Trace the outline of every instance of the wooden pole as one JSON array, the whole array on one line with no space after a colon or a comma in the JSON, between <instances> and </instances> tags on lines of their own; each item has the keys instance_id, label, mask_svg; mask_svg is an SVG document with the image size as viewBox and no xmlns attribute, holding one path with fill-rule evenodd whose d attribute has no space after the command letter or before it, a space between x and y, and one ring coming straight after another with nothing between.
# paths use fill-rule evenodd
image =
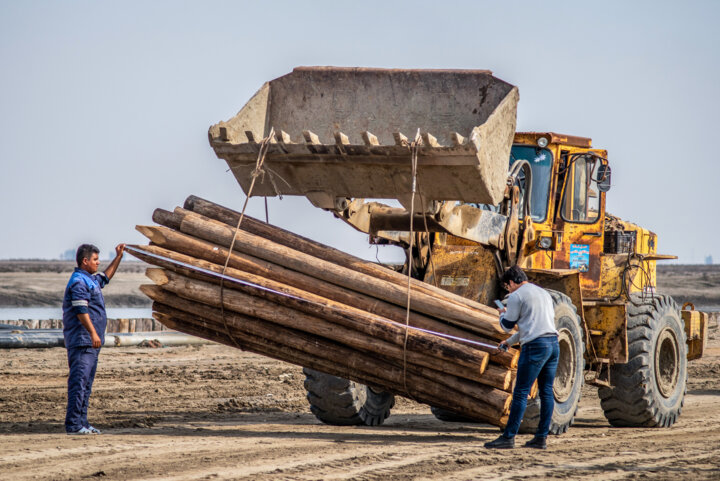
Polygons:
<instances>
[{"instance_id":1,"label":"wooden pole","mask_svg":"<svg viewBox=\"0 0 720 481\"><path fill-rule=\"evenodd\" d=\"M254 346L260 354L282 356L278 358L327 372L328 365L319 366L313 359L331 359L335 368L330 374L356 379L367 384L374 385L365 376L361 378L351 373L366 372L375 376L375 384L386 388L388 383L378 384L376 379L389 379L394 391L402 395L402 370L396 366L387 363L375 356L363 354L350 348L301 332L276 326L268 327L266 322L250 317L228 312L224 320L231 326L233 335L238 335L241 344L247 348ZM220 334L224 335L222 316L219 309L201 305L181 298L156 286L143 286L143 291L157 302L189 313L202 319L188 319L187 322L201 323L204 328L217 330ZM474 383L455 379L458 383L452 388L460 391L448 393L449 398L458 395L466 397L473 395L472 402L480 404L486 415L505 414L509 408L510 395L497 390L489 397L486 389ZM408 382L419 386L419 390L429 390L436 396L442 397L442 391L437 388L427 385L429 381L416 373L413 365L408 370ZM307 359L291 359L283 353L286 347L309 354ZM438 371L425 370L434 376L447 377ZM337 366L345 366L346 370L339 372ZM268 342L266 336L273 336L273 341ZM271 345L271 349L264 349L265 344ZM247 336L248 331L255 335ZM412 391L411 395L420 394ZM493 413L487 409L498 411Z\"/></svg>"},{"instance_id":2,"label":"wooden pole","mask_svg":"<svg viewBox=\"0 0 720 481\"><path fill-rule=\"evenodd\" d=\"M298 363L286 356L284 350L289 348L305 355L302 366L357 380L368 385L379 387L407 397L413 398L424 393L439 394L443 388L451 389L447 396L454 396L459 393L471 399L473 403L479 403L489 416L494 413L501 417L501 411L506 414L511 400L510 394L494 395L489 398L483 386L429 369L413 365L408 366L406 373L409 393L404 391L403 372L401 367L376 356L300 332L290 330L286 333L275 330L274 349L271 353L264 346L268 344L267 339L259 338L255 340L243 331L257 328L252 326L241 331L237 326L238 317L233 314L231 325L234 333L240 336L244 349L289 362ZM199 324L210 329L215 329L224 334L223 327L219 321L213 321L207 318L194 318L195 314L191 314L192 318L185 318L185 322ZM243 324L253 323L253 319L241 316ZM163 303L153 305L153 310L162 310ZM440 387L429 386L436 382ZM320 363L310 360L316 358ZM343 370L336 374L339 367ZM262 324L263 320L256 320Z\"/></svg>"},{"instance_id":3,"label":"wooden pole","mask_svg":"<svg viewBox=\"0 0 720 481\"><path fill-rule=\"evenodd\" d=\"M154 312L153 316L167 327L182 332L230 346L235 347L227 336L210 329L200 327L192 324L185 318L178 319L162 312ZM429 394L423 394L423 403L442 408L470 418L481 420L500 427L505 427L508 417L506 413L498 418L485 416L474 411L469 413L462 407L445 397L435 397ZM401 393L395 393L392 389L383 387L381 379L370 382L366 379L360 380L352 373L343 373L337 372L333 375L348 379L401 395ZM315 358L301 357L294 361L285 361L302 366ZM338 368L331 363L326 363L327 369L315 369L323 372L332 371L333 367ZM285 348L282 353L287 355L289 349Z\"/></svg>"},{"instance_id":4,"label":"wooden pole","mask_svg":"<svg viewBox=\"0 0 720 481\"><path fill-rule=\"evenodd\" d=\"M245 231L307 254L327 260L341 266L348 268L403 286L407 286L407 277L399 273L306 238L245 215L241 227ZM240 213L228 208L196 196L190 195L183 204L186 209L235 227L239 219ZM430 295L437 295L450 302L480 310L491 316L498 316L495 309L434 286L416 279L411 279L412 287Z\"/></svg>"},{"instance_id":5,"label":"wooden pole","mask_svg":"<svg viewBox=\"0 0 720 481\"><path fill-rule=\"evenodd\" d=\"M225 308L242 314L261 318L279 324L308 332L391 357L403 360L404 330L377 320L372 321L366 328L358 330L334 321L347 321L345 316L326 316L322 310L316 311L324 317L318 317L307 312L302 312L281 304L228 288L223 295ZM457 376L475 380L481 379L481 375L487 367L488 355L481 351L473 350L461 345L454 345L445 339L410 330L408 334L407 350L406 354L408 361L431 368L439 369ZM219 307L220 303L219 287L203 280L190 278L172 271L149 268L147 274L156 284L183 297L192 296L193 299L206 304ZM354 327L364 327L362 323L355 323Z\"/></svg>"},{"instance_id":6,"label":"wooden pole","mask_svg":"<svg viewBox=\"0 0 720 481\"><path fill-rule=\"evenodd\" d=\"M335 264L303 253L240 230L236 232L234 228L219 222L179 208L174 212L182 217L181 231L208 241L229 246L235 236L235 250L273 262L280 263L289 268L326 281L402 306L406 305L408 294L406 288ZM479 333L494 340L506 339L507 334L500 329L497 316L493 317L480 310L445 302L440 298L414 290L411 295L411 303L413 310L442 319L447 322Z\"/></svg>"},{"instance_id":7,"label":"wooden pole","mask_svg":"<svg viewBox=\"0 0 720 481\"><path fill-rule=\"evenodd\" d=\"M306 275L248 255L235 252L230 254L229 267L289 285L364 311L404 324L406 319L406 309L398 306ZM198 239L165 227L153 226L137 226L136 229L148 238L155 246L210 262L219 265L224 265L228 255L228 249L219 245ZM494 346L494 341L427 316L410 311L410 325L416 327ZM492 362L503 364L502 358L508 356L493 349L488 351ZM514 351L509 356L519 356ZM155 254L164 255L156 250Z\"/></svg>"},{"instance_id":8,"label":"wooden pole","mask_svg":"<svg viewBox=\"0 0 720 481\"><path fill-rule=\"evenodd\" d=\"M229 296L238 303L238 308L249 309L251 305L258 309L266 309L269 317L275 312L281 312L290 318L297 312L307 313L310 319L321 318L351 329L398 345L405 344L406 326L301 290L240 271L230 268L225 271L225 296ZM153 246L144 247L132 246L134 250L148 250L159 252L172 261L146 256L134 251L136 256L148 262L163 267L167 270L149 268L146 273L155 283L167 283L173 280L182 281L187 277L205 282L199 286L219 284L223 267ZM483 372L489 360L488 353L480 349L409 327L407 343L408 348L442 360L446 360ZM220 287L210 300L216 304L220 301ZM511 358L508 354L504 359L510 364Z\"/></svg>"}]
</instances>

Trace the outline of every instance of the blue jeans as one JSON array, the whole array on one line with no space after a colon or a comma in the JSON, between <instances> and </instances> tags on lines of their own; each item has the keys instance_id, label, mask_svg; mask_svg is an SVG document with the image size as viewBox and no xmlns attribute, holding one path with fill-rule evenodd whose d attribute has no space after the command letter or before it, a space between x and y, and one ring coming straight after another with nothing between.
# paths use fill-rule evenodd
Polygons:
<instances>
[{"instance_id":1,"label":"blue jeans","mask_svg":"<svg viewBox=\"0 0 720 481\"><path fill-rule=\"evenodd\" d=\"M535 339L523 345L521 351L516 379L508 422L503 435L507 438L513 438L518 432L527 404L527 399L534 381L538 379L538 395L541 404L540 421L535 435L539 437L547 437L554 407L554 400L553 385L559 358L559 344L556 336L548 336Z\"/></svg>"},{"instance_id":2,"label":"blue jeans","mask_svg":"<svg viewBox=\"0 0 720 481\"><path fill-rule=\"evenodd\" d=\"M87 415L89 400L96 371L100 348L84 347L76 347L67 349L69 367L68 386L68 399L66 412L65 425L66 432L74 432L89 426Z\"/></svg>"}]
</instances>

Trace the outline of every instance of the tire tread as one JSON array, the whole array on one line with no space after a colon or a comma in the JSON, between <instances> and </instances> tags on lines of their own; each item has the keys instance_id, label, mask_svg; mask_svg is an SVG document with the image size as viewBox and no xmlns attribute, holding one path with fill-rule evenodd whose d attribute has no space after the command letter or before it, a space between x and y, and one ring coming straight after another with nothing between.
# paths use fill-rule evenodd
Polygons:
<instances>
[{"instance_id":1,"label":"tire tread","mask_svg":"<svg viewBox=\"0 0 720 481\"><path fill-rule=\"evenodd\" d=\"M660 404L655 401L653 376L651 371L654 367L653 337L656 326L667 312L679 311L676 302L669 296L656 295L649 299L643 299L634 293L631 302L627 304L628 326L628 363L615 365L611 369L611 377L612 387L601 387L598 391L604 413L611 425L618 427L669 427L675 422L681 413L686 391L687 371L680 371L680 382L684 383L679 404L676 409L664 410ZM687 356L684 347L686 342L684 330L680 325L679 357Z\"/></svg>"}]
</instances>

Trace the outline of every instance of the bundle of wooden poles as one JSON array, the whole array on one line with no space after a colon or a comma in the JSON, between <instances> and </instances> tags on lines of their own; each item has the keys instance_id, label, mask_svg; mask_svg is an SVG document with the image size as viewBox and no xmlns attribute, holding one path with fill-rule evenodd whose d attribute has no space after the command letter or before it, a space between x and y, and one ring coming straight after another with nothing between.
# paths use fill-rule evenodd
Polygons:
<instances>
[{"instance_id":1,"label":"bundle of wooden poles","mask_svg":"<svg viewBox=\"0 0 720 481\"><path fill-rule=\"evenodd\" d=\"M138 230L150 240L150 245L129 247L128 252L153 265L146 273L154 283L141 288L153 301L154 318L173 329L355 381L468 417L504 426L511 401L510 393L519 351L496 351L497 343L508 336L499 328L496 310L382 267L244 215L238 230L239 213L193 195L172 212L157 208L152 218L160 226L137 226Z\"/></svg>"}]
</instances>

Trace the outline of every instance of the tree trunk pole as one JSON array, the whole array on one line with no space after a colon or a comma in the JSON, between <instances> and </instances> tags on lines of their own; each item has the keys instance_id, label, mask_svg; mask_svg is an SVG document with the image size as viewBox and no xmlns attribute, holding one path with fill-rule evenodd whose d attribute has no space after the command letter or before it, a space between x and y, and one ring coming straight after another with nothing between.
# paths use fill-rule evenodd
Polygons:
<instances>
[{"instance_id":1,"label":"tree trunk pole","mask_svg":"<svg viewBox=\"0 0 720 481\"><path fill-rule=\"evenodd\" d=\"M406 309L398 306L306 275L248 255L232 252L227 266L267 279L273 280L364 311L404 324L406 319ZM224 265L228 252L227 248L163 227L151 226L137 226L136 229L148 238L154 245L145 249L151 249L156 246L218 265ZM410 325L419 328L489 345L496 345L494 341L427 316L410 311ZM509 356L511 367L519 354L512 350L507 353L498 352L494 349L484 349L490 354L492 362L505 365ZM172 255L158 251L154 252L159 255Z\"/></svg>"}]
</instances>

